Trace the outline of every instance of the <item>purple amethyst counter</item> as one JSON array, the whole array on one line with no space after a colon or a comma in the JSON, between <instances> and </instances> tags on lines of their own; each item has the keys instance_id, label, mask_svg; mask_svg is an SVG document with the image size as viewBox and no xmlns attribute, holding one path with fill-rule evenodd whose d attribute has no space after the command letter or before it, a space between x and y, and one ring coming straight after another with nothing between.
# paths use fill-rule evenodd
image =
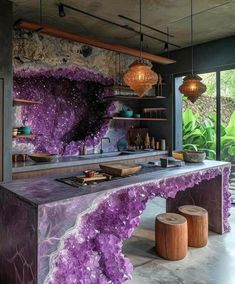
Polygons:
<instances>
[{"instance_id":1,"label":"purple amethyst counter","mask_svg":"<svg viewBox=\"0 0 235 284\"><path fill-rule=\"evenodd\" d=\"M229 163L213 161L207 161L201 164L189 164L181 168L160 169L156 168L144 170L138 175L95 185L86 186L81 190L58 182L51 178L40 178L15 181L1 185L0 194L0 283L22 284L35 283L41 284L100 283L124 283L131 278L132 266L130 262L122 253L122 247L123 241L131 236L134 229L138 226L141 214L145 208L147 201L157 196L167 199L167 211L176 211L178 206L184 204L193 204L202 206L208 210L210 229L221 234L230 230L228 221L231 202L230 195L228 191L230 167Z\"/></svg>"}]
</instances>

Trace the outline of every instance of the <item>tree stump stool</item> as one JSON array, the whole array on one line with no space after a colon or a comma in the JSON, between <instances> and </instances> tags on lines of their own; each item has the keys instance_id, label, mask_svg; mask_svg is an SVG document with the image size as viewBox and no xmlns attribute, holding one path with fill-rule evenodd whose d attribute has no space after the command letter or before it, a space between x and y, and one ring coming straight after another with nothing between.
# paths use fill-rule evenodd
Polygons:
<instances>
[{"instance_id":1,"label":"tree stump stool","mask_svg":"<svg viewBox=\"0 0 235 284\"><path fill-rule=\"evenodd\" d=\"M197 248L206 246L208 239L208 211L203 208L197 206L191 205L186 205L178 208L179 213L187 219L188 225L188 245L191 247L197 247Z\"/></svg>"},{"instance_id":2,"label":"tree stump stool","mask_svg":"<svg viewBox=\"0 0 235 284\"><path fill-rule=\"evenodd\" d=\"M182 216L178 214L174 213L165 213L157 216L155 222L155 237L156 251L159 256L168 260L178 260L182 259L187 255L188 247L187 219Z\"/></svg>"}]
</instances>

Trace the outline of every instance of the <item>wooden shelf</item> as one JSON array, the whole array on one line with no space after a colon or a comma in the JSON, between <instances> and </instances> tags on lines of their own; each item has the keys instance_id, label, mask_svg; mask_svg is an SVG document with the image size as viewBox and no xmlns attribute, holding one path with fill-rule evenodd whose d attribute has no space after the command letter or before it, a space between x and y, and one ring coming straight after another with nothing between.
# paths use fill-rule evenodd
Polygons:
<instances>
[{"instance_id":1,"label":"wooden shelf","mask_svg":"<svg viewBox=\"0 0 235 284\"><path fill-rule=\"evenodd\" d=\"M40 101L32 100L28 100L15 98L14 100L13 98L13 104L14 106L25 105L41 104L41 103Z\"/></svg>"},{"instance_id":2,"label":"wooden shelf","mask_svg":"<svg viewBox=\"0 0 235 284\"><path fill-rule=\"evenodd\" d=\"M130 95L132 96L119 95L115 95L117 96L112 96L104 97L104 99L117 100L151 100L160 99L164 99L167 97L161 96L147 96L141 97Z\"/></svg>"},{"instance_id":3,"label":"wooden shelf","mask_svg":"<svg viewBox=\"0 0 235 284\"><path fill-rule=\"evenodd\" d=\"M28 135L20 134L16 136L13 136L14 139L21 139L25 138L32 139L36 138L37 135L33 134Z\"/></svg>"},{"instance_id":4,"label":"wooden shelf","mask_svg":"<svg viewBox=\"0 0 235 284\"><path fill-rule=\"evenodd\" d=\"M134 118L130 117L132 118L120 117L106 117L105 119L121 120L137 121L167 121L167 119L165 118L136 118L132 117Z\"/></svg>"}]
</instances>

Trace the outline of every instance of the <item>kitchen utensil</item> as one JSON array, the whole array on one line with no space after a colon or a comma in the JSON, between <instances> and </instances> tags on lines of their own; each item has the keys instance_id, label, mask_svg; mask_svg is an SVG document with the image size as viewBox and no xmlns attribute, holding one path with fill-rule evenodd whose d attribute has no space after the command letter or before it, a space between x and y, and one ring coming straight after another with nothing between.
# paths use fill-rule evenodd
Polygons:
<instances>
[{"instance_id":1,"label":"kitchen utensil","mask_svg":"<svg viewBox=\"0 0 235 284\"><path fill-rule=\"evenodd\" d=\"M116 176L126 176L134 174L140 171L141 167L140 165L134 164L130 165L132 164L116 163L108 163L106 164L101 164L99 165L102 170L106 173Z\"/></svg>"},{"instance_id":2,"label":"kitchen utensil","mask_svg":"<svg viewBox=\"0 0 235 284\"><path fill-rule=\"evenodd\" d=\"M56 156L56 154L44 153L33 153L35 154L30 154L27 156L31 157L29 158L36 162L49 162L53 161L53 160Z\"/></svg>"}]
</instances>

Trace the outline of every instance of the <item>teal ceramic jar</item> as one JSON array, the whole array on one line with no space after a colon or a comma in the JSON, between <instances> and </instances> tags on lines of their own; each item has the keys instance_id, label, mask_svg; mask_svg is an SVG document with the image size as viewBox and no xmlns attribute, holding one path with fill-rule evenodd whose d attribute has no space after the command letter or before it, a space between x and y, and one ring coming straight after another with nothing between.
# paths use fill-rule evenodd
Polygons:
<instances>
[{"instance_id":1,"label":"teal ceramic jar","mask_svg":"<svg viewBox=\"0 0 235 284\"><path fill-rule=\"evenodd\" d=\"M21 134L28 135L32 134L31 133L31 127L29 126L25 126L21 127Z\"/></svg>"}]
</instances>

